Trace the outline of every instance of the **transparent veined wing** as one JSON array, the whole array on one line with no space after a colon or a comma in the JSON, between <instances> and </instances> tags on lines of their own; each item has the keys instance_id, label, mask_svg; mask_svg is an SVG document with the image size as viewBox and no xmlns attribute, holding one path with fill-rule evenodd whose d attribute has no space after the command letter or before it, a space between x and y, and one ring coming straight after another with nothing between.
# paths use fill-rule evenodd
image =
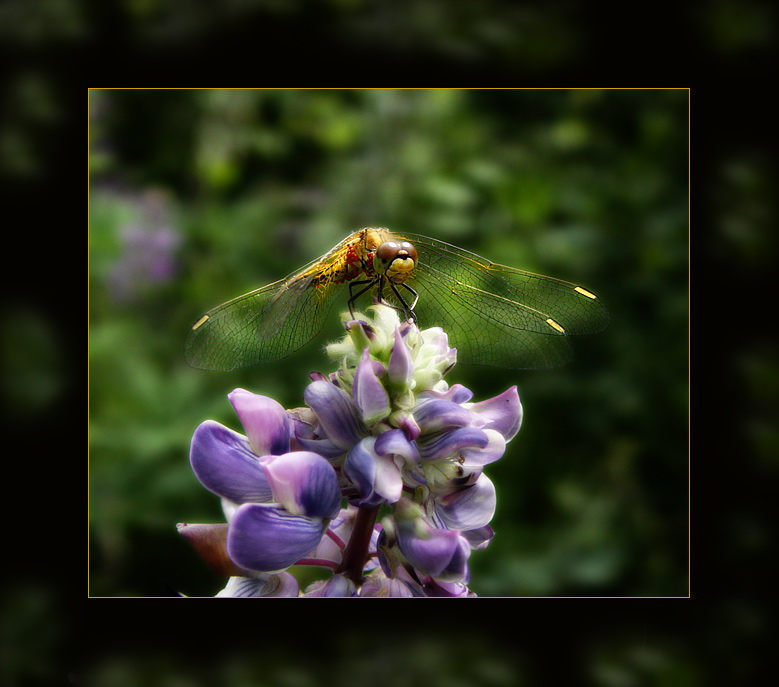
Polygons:
<instances>
[{"instance_id":1,"label":"transparent veined wing","mask_svg":"<svg viewBox=\"0 0 779 687\"><path fill-rule=\"evenodd\" d=\"M404 238L416 246L419 258L414 275L406 283L420 295L415 309L420 327L441 326L449 336L450 345L457 347L460 362L512 368L547 368L562 365L572 357L568 335L594 333L606 327L609 319L607 310L596 296L589 291L572 283L497 264L468 251L422 235L404 234Z\"/></svg>"},{"instance_id":2,"label":"transparent veined wing","mask_svg":"<svg viewBox=\"0 0 779 687\"><path fill-rule=\"evenodd\" d=\"M295 274L229 301L209 311L194 324L185 343L185 356L188 363L196 368L225 371L279 360L301 348L321 331L334 302L345 292L344 284L316 285L317 272L305 268Z\"/></svg>"}]
</instances>

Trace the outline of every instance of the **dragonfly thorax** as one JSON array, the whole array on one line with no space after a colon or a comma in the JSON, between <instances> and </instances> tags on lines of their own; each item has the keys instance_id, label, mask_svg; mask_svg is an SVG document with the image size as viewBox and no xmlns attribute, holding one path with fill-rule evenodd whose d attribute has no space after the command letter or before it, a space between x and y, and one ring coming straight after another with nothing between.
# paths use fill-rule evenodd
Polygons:
<instances>
[{"instance_id":1,"label":"dragonfly thorax","mask_svg":"<svg viewBox=\"0 0 779 687\"><path fill-rule=\"evenodd\" d=\"M391 283L401 284L409 277L415 268L418 257L416 248L409 241L385 241L376 249L373 260L373 268L376 274L385 276Z\"/></svg>"}]
</instances>

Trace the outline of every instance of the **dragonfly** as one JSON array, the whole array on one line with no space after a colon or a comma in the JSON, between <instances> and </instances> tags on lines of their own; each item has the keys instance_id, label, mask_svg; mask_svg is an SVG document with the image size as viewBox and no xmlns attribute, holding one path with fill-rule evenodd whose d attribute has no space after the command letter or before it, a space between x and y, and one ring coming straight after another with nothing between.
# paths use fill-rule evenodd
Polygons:
<instances>
[{"instance_id":1,"label":"dragonfly","mask_svg":"<svg viewBox=\"0 0 779 687\"><path fill-rule=\"evenodd\" d=\"M333 304L348 294L348 308L353 317L358 300L373 293L374 301L396 308L405 318L425 327L441 326L457 351L458 362L516 369L540 369L561 366L572 358L569 335L591 334L603 330L609 322L608 311L594 293L578 285L492 262L476 254L433 238L413 233L395 234L384 228L364 228L346 237L326 254L284 278L233 299L207 312L193 324L185 343L185 357L192 367L213 370L229 370L278 361L309 343L322 330Z\"/></svg>"}]
</instances>

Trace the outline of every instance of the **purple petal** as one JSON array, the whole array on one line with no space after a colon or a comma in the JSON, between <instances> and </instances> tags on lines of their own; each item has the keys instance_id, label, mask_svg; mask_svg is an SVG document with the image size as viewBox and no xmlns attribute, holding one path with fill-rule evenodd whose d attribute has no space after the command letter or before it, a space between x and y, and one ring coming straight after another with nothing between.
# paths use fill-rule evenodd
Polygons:
<instances>
[{"instance_id":1,"label":"purple petal","mask_svg":"<svg viewBox=\"0 0 779 687\"><path fill-rule=\"evenodd\" d=\"M304 400L308 406L316 412L322 429L333 444L347 451L362 438L368 434L358 410L347 393L329 382L317 381L308 385L304 392Z\"/></svg>"},{"instance_id":2,"label":"purple petal","mask_svg":"<svg viewBox=\"0 0 779 687\"><path fill-rule=\"evenodd\" d=\"M462 581L468 574L467 560L470 554L470 547L457 531L436 529L424 524L424 536L418 536L417 531L418 521L404 522L400 521L398 544L404 556L414 568L423 573L448 582Z\"/></svg>"},{"instance_id":3,"label":"purple petal","mask_svg":"<svg viewBox=\"0 0 779 687\"><path fill-rule=\"evenodd\" d=\"M501 433L491 429L485 429L484 432L488 439L486 446L475 448L464 448L461 453L463 460L462 466L466 471L471 470L478 469L501 458L505 452L505 447L506 441Z\"/></svg>"},{"instance_id":4,"label":"purple petal","mask_svg":"<svg viewBox=\"0 0 779 687\"><path fill-rule=\"evenodd\" d=\"M471 425L472 419L470 412L460 405L443 399L428 398L423 400L414 407L413 412L415 419L423 433L430 433L457 427L466 427Z\"/></svg>"},{"instance_id":5,"label":"purple petal","mask_svg":"<svg viewBox=\"0 0 779 687\"><path fill-rule=\"evenodd\" d=\"M361 441L352 448L347 455L343 468L344 474L358 491L358 497L350 497L350 503L365 508L371 508L383 503L382 497L376 494L374 488L376 477L376 456L372 449L376 439L371 437Z\"/></svg>"},{"instance_id":6,"label":"purple petal","mask_svg":"<svg viewBox=\"0 0 779 687\"><path fill-rule=\"evenodd\" d=\"M404 581L394 578L388 578L382 575L371 575L366 578L361 587L359 597L413 597L414 595L409 587Z\"/></svg>"},{"instance_id":7,"label":"purple petal","mask_svg":"<svg viewBox=\"0 0 779 687\"><path fill-rule=\"evenodd\" d=\"M418 446L415 441L409 439L404 431L398 429L385 432L377 438L375 449L378 454L384 456L391 456L395 458L395 462L403 467L403 478L408 486L417 486L425 484L424 470ZM397 461L402 458L402 462Z\"/></svg>"},{"instance_id":8,"label":"purple petal","mask_svg":"<svg viewBox=\"0 0 779 687\"><path fill-rule=\"evenodd\" d=\"M469 409L474 416L474 425L485 429L493 429L501 433L507 442L518 433L521 424L523 411L515 385L502 394L493 398L473 404Z\"/></svg>"},{"instance_id":9,"label":"purple petal","mask_svg":"<svg viewBox=\"0 0 779 687\"><path fill-rule=\"evenodd\" d=\"M434 506L436 514L447 528L453 530L472 530L480 528L488 524L494 515L496 506L496 494L494 484L486 475L481 474L475 484L435 500Z\"/></svg>"},{"instance_id":10,"label":"purple petal","mask_svg":"<svg viewBox=\"0 0 779 687\"><path fill-rule=\"evenodd\" d=\"M296 437L297 446L302 450L313 452L329 459L334 459L344 455L345 449L335 444L328 439L307 439L303 437Z\"/></svg>"},{"instance_id":11,"label":"purple petal","mask_svg":"<svg viewBox=\"0 0 779 687\"><path fill-rule=\"evenodd\" d=\"M358 595L356 587L353 581L340 574L338 574L325 581L318 581L307 587L304 596L307 597L354 597Z\"/></svg>"},{"instance_id":12,"label":"purple petal","mask_svg":"<svg viewBox=\"0 0 779 687\"><path fill-rule=\"evenodd\" d=\"M355 372L352 393L356 405L360 410L362 418L366 425L371 426L388 415L390 411L389 397L384 387L378 379L375 366L369 355L369 347L366 346Z\"/></svg>"},{"instance_id":13,"label":"purple petal","mask_svg":"<svg viewBox=\"0 0 779 687\"><path fill-rule=\"evenodd\" d=\"M432 398L439 398L450 401L454 403L461 404L470 401L474 394L467 388L460 384L455 384L445 392L439 392L432 390L426 390L420 394L421 397Z\"/></svg>"},{"instance_id":14,"label":"purple petal","mask_svg":"<svg viewBox=\"0 0 779 687\"><path fill-rule=\"evenodd\" d=\"M444 582L431 578L429 582L425 584L424 591L428 597L461 597L476 596L468 588L464 582Z\"/></svg>"},{"instance_id":15,"label":"purple petal","mask_svg":"<svg viewBox=\"0 0 779 687\"><path fill-rule=\"evenodd\" d=\"M255 454L259 456L271 454L278 455L289 451L290 429L290 422L284 408L277 402L270 398L252 393L239 388L227 395L245 430L251 446Z\"/></svg>"},{"instance_id":16,"label":"purple petal","mask_svg":"<svg viewBox=\"0 0 779 687\"><path fill-rule=\"evenodd\" d=\"M352 481L359 491L360 497L351 501L356 505L366 508L370 508L385 503L395 503L401 496L403 483L400 470L391 456L382 456L377 454L375 450L376 439L369 437L358 443L349 453L344 464L344 473Z\"/></svg>"},{"instance_id":17,"label":"purple petal","mask_svg":"<svg viewBox=\"0 0 779 687\"><path fill-rule=\"evenodd\" d=\"M380 455L395 455L402 456L405 460L416 464L420 459L420 455L419 450L415 442L409 440L402 430L396 429L385 432L377 437L375 447L376 452Z\"/></svg>"},{"instance_id":18,"label":"purple petal","mask_svg":"<svg viewBox=\"0 0 779 687\"><path fill-rule=\"evenodd\" d=\"M295 577L289 573L284 572L277 574L258 573L256 577L231 577L224 589L218 593L216 597L297 597L299 593L299 586Z\"/></svg>"},{"instance_id":19,"label":"purple petal","mask_svg":"<svg viewBox=\"0 0 779 687\"><path fill-rule=\"evenodd\" d=\"M420 435L421 431L412 413L408 411L399 410L391 414L390 420L391 424L403 431L406 436L412 440L416 439Z\"/></svg>"},{"instance_id":20,"label":"purple petal","mask_svg":"<svg viewBox=\"0 0 779 687\"><path fill-rule=\"evenodd\" d=\"M311 408L296 408L287 412L293 427L293 436L291 443L291 450L305 450L317 453L328 459L333 459L343 455L344 449L336 445L328 438L320 436L321 429L318 417Z\"/></svg>"},{"instance_id":21,"label":"purple petal","mask_svg":"<svg viewBox=\"0 0 779 687\"><path fill-rule=\"evenodd\" d=\"M272 500L272 493L266 477L260 466L257 456L252 451L245 437L214 421L205 421L196 429L191 441L190 460L194 472L199 481L210 491L235 503L258 502L267 502Z\"/></svg>"},{"instance_id":22,"label":"purple petal","mask_svg":"<svg viewBox=\"0 0 779 687\"><path fill-rule=\"evenodd\" d=\"M384 498L388 504L395 503L400 497L402 493L403 483L400 469L391 456L383 456L379 455L376 459L376 478L375 487L376 493Z\"/></svg>"},{"instance_id":23,"label":"purple petal","mask_svg":"<svg viewBox=\"0 0 779 687\"><path fill-rule=\"evenodd\" d=\"M280 456L265 456L260 459L260 464L268 479L273 496L273 500L279 503L291 514L330 519L335 518L340 511L341 495L337 476L333 467L324 457L312 452L301 451L287 453Z\"/></svg>"},{"instance_id":24,"label":"purple petal","mask_svg":"<svg viewBox=\"0 0 779 687\"><path fill-rule=\"evenodd\" d=\"M395 340L388 366L388 378L392 388L406 390L413 377L414 367L410 352L403 339L399 327L396 327L394 336Z\"/></svg>"},{"instance_id":25,"label":"purple petal","mask_svg":"<svg viewBox=\"0 0 779 687\"><path fill-rule=\"evenodd\" d=\"M324 531L324 524L321 518L292 515L279 506L267 504L244 504L236 510L230 523L227 540L227 550L230 557L236 564L246 569L267 572L281 571L289 567L315 549L321 538Z\"/></svg>"},{"instance_id":26,"label":"purple petal","mask_svg":"<svg viewBox=\"0 0 779 687\"><path fill-rule=\"evenodd\" d=\"M438 355L443 356L448 354L451 349L449 347L448 336L441 327L430 327L422 332L425 345L433 345L437 350Z\"/></svg>"},{"instance_id":27,"label":"purple petal","mask_svg":"<svg viewBox=\"0 0 779 687\"><path fill-rule=\"evenodd\" d=\"M434 435L424 440L418 440L419 447L422 459L426 461L433 461L451 457L466 449L475 448L484 448L488 443L488 437L484 431L469 427L464 427Z\"/></svg>"},{"instance_id":28,"label":"purple petal","mask_svg":"<svg viewBox=\"0 0 779 687\"><path fill-rule=\"evenodd\" d=\"M475 530L462 531L461 534L468 542L472 550L481 550L487 547L494 536L494 531L488 526L484 526Z\"/></svg>"},{"instance_id":29,"label":"purple petal","mask_svg":"<svg viewBox=\"0 0 779 687\"><path fill-rule=\"evenodd\" d=\"M342 563L343 553L341 546L328 535L324 535L321 539L317 546L308 556L308 560L312 560L319 561L320 567L330 567L333 571Z\"/></svg>"}]
</instances>

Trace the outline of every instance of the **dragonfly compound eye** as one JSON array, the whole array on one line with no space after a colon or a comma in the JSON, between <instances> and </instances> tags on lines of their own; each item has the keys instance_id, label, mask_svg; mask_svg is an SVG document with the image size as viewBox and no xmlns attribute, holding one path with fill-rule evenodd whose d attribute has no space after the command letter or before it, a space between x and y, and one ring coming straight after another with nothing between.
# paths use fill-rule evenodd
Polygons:
<instances>
[{"instance_id":1,"label":"dragonfly compound eye","mask_svg":"<svg viewBox=\"0 0 779 687\"><path fill-rule=\"evenodd\" d=\"M410 260L416 263L417 257L417 250L410 242L404 241L399 243L394 241L389 241L381 244L376 251L375 255L375 259L379 260L383 265L389 265L395 260L399 260L403 261Z\"/></svg>"},{"instance_id":2,"label":"dragonfly compound eye","mask_svg":"<svg viewBox=\"0 0 779 687\"><path fill-rule=\"evenodd\" d=\"M381 244L376 251L374 261L375 266L378 262L379 272L385 274L392 281L399 283L409 275L414 268L418 257L416 248L409 242L388 241Z\"/></svg>"},{"instance_id":3,"label":"dragonfly compound eye","mask_svg":"<svg viewBox=\"0 0 779 687\"><path fill-rule=\"evenodd\" d=\"M381 244L376 250L374 259L379 261L385 266L390 264L395 258L397 256L401 246L396 242L392 241L388 241Z\"/></svg>"},{"instance_id":4,"label":"dragonfly compound eye","mask_svg":"<svg viewBox=\"0 0 779 687\"><path fill-rule=\"evenodd\" d=\"M399 253L407 255L407 259L409 259L416 263L418 256L417 251L413 244L407 241L405 241L400 244L400 248Z\"/></svg>"}]
</instances>

